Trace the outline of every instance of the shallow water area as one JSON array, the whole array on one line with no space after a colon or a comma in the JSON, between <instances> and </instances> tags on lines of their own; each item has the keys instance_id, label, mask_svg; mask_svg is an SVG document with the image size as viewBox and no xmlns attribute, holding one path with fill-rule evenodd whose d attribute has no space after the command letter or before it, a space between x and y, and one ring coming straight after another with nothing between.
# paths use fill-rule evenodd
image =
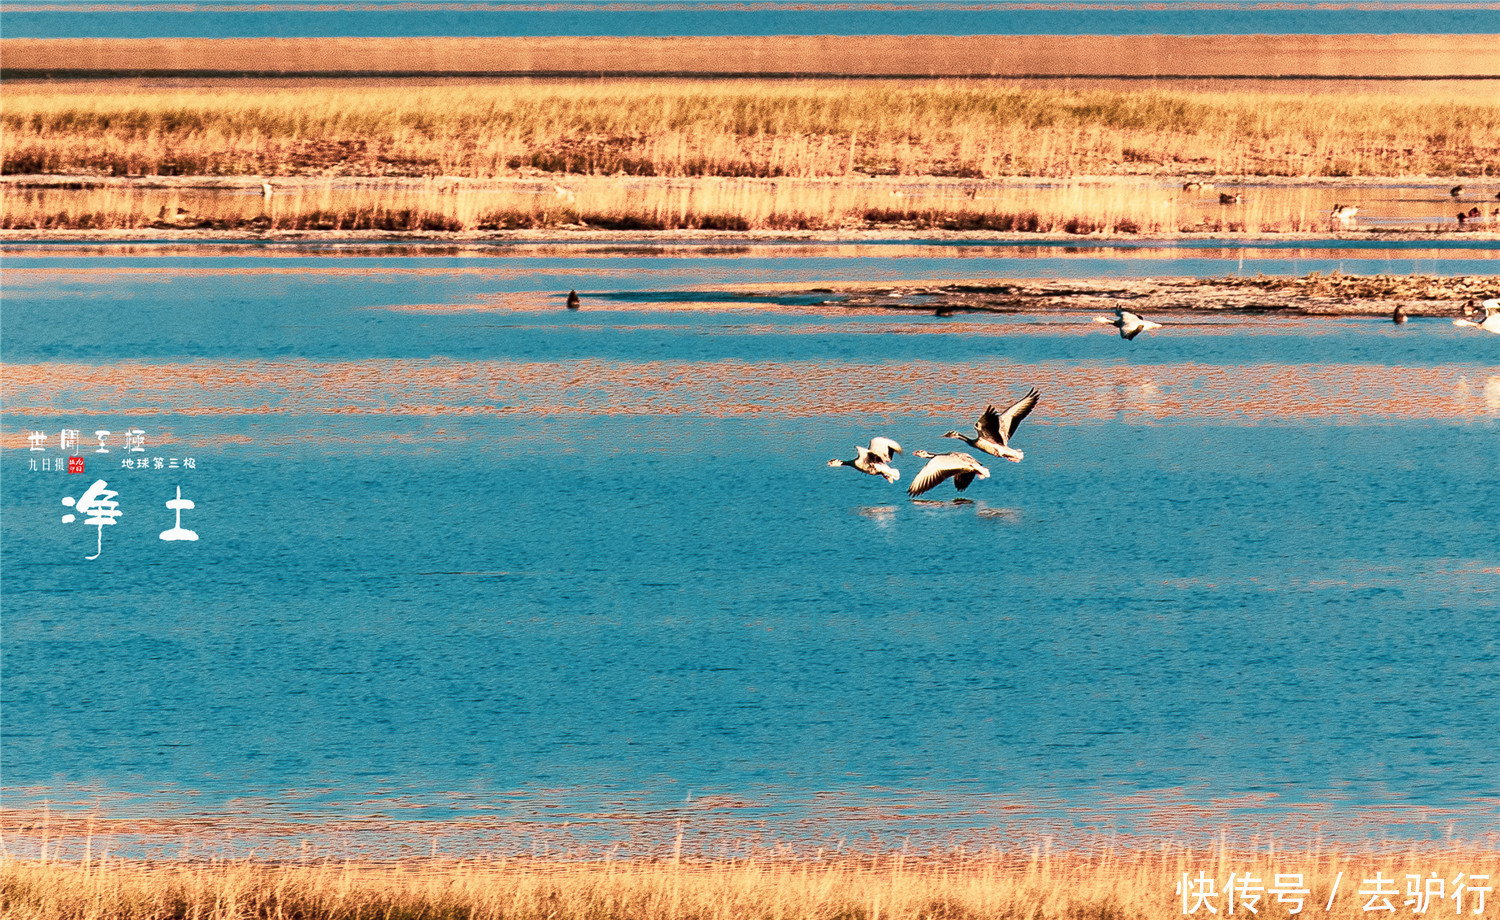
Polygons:
<instances>
[{"instance_id":1,"label":"shallow water area","mask_svg":"<svg viewBox=\"0 0 1500 920\"><path fill-rule=\"evenodd\" d=\"M937 315L871 308L803 290L843 281L1301 273L1381 264L1442 274L1494 274L1495 242L1363 245L1336 240L1295 244L1015 244L15 245L5 246L3 489L6 848L34 854L46 821L52 846L81 847L88 815L111 827L118 853L348 855L661 852L682 832L688 849L711 856L766 848L879 850L1156 840L1329 841L1352 847L1497 842L1500 561L1493 539L1500 501L1488 478L1500 456L1500 338L1432 319L1175 314L1130 343L1074 311ZM908 499L918 449L950 451L988 401L1005 406L1034 385L1044 396L1015 437L1023 462L986 458L990 478ZM880 433L903 444L898 484L825 465ZM95 479L105 479L121 514L108 526L63 518ZM585 293L583 310L562 308L568 288Z\"/></svg>"}]
</instances>

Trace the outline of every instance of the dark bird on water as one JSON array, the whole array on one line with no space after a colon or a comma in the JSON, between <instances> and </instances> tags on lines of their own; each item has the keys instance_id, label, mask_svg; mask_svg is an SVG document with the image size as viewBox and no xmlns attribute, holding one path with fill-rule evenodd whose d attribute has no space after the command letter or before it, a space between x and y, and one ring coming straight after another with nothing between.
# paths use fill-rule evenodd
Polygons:
<instances>
[{"instance_id":1,"label":"dark bird on water","mask_svg":"<svg viewBox=\"0 0 1500 920\"><path fill-rule=\"evenodd\" d=\"M1396 324L1402 324L1406 323L1408 319L1407 315L1401 305L1397 304L1391 316L1392 322Z\"/></svg>"},{"instance_id":2,"label":"dark bird on water","mask_svg":"<svg viewBox=\"0 0 1500 920\"><path fill-rule=\"evenodd\" d=\"M1460 197L1464 191L1464 187L1460 185L1461 186L1456 186L1450 189L1450 196L1454 198Z\"/></svg>"},{"instance_id":3,"label":"dark bird on water","mask_svg":"<svg viewBox=\"0 0 1500 920\"><path fill-rule=\"evenodd\" d=\"M576 291L577 290L570 290L566 302L566 308L570 310L576 310L580 308L580 299Z\"/></svg>"}]
</instances>

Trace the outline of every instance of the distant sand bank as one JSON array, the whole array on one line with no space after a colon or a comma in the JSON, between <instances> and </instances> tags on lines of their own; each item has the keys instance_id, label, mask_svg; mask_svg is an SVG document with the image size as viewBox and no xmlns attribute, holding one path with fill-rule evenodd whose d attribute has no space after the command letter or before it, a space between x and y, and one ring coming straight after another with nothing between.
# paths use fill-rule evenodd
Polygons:
<instances>
[{"instance_id":1,"label":"distant sand bank","mask_svg":"<svg viewBox=\"0 0 1500 920\"><path fill-rule=\"evenodd\" d=\"M1500 76L1500 40L1491 35L1150 35L1142 36L807 36L627 38L610 37L142 39L7 39L0 42L3 76L107 74L629 74L919 76L1080 76L1142 77L1191 76L1432 78Z\"/></svg>"}]
</instances>

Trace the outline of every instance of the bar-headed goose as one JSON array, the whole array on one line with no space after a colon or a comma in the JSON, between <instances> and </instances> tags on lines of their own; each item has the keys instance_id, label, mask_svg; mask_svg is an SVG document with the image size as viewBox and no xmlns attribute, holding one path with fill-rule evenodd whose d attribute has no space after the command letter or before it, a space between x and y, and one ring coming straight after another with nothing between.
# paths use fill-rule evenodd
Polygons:
<instances>
[{"instance_id":1,"label":"bar-headed goose","mask_svg":"<svg viewBox=\"0 0 1500 920\"><path fill-rule=\"evenodd\" d=\"M1115 319L1111 319L1104 316L1096 317L1093 322L1117 327L1121 338L1131 340L1144 331L1160 328L1162 324L1146 320L1138 314L1117 307Z\"/></svg>"},{"instance_id":2,"label":"bar-headed goose","mask_svg":"<svg viewBox=\"0 0 1500 920\"><path fill-rule=\"evenodd\" d=\"M912 455L929 460L909 486L908 493L911 497L920 496L951 477L958 491L964 491L976 477L981 479L988 478L989 471L970 455L960 452L953 452L936 455L924 450L918 450Z\"/></svg>"},{"instance_id":3,"label":"bar-headed goose","mask_svg":"<svg viewBox=\"0 0 1500 920\"><path fill-rule=\"evenodd\" d=\"M1038 403L1040 392L1033 387L1028 393L1001 414L993 405L988 405L975 425L976 437L970 437L954 430L945 433L943 437L959 439L976 449L991 455L1018 463L1025 457L1023 452L1008 445L1016 429Z\"/></svg>"},{"instance_id":4,"label":"bar-headed goose","mask_svg":"<svg viewBox=\"0 0 1500 920\"><path fill-rule=\"evenodd\" d=\"M849 466L867 474L881 476L889 482L896 482L900 477L899 471L890 465L893 455L901 452L901 446L892 439L877 436L871 440L869 447L855 446L856 456L851 461L837 458L829 460L827 465L831 467Z\"/></svg>"},{"instance_id":5,"label":"bar-headed goose","mask_svg":"<svg viewBox=\"0 0 1500 920\"><path fill-rule=\"evenodd\" d=\"M1453 321L1455 326L1466 327L1476 327L1488 332L1500 334L1500 299L1491 298L1484 301L1480 304L1484 312L1484 318L1478 322L1465 319L1457 319Z\"/></svg>"}]
</instances>

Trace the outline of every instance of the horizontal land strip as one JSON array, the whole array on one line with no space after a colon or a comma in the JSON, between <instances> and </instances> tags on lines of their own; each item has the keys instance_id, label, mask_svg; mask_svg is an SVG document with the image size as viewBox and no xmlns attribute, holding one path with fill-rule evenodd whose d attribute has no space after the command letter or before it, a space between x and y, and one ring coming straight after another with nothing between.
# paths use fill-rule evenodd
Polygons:
<instances>
[{"instance_id":1,"label":"horizontal land strip","mask_svg":"<svg viewBox=\"0 0 1500 920\"><path fill-rule=\"evenodd\" d=\"M0 39L3 77L114 75L161 76L246 75L556 75L957 76L1042 77L1085 76L1177 78L1197 77L1476 78L1500 76L1500 37L1492 35L1149 35L1141 36L854 36L369 38L139 39Z\"/></svg>"}]
</instances>

